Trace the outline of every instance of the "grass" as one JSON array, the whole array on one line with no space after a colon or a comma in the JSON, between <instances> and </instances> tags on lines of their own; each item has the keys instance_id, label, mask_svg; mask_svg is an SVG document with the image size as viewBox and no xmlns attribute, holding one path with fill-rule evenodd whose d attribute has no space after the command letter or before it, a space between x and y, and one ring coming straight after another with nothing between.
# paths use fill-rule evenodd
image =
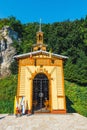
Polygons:
<instances>
[{"instance_id":1,"label":"grass","mask_svg":"<svg viewBox=\"0 0 87 130\"><path fill-rule=\"evenodd\" d=\"M13 113L14 102L14 98L16 94L17 80L17 76L16 75L12 75L3 79L0 79L0 113Z\"/></svg>"},{"instance_id":2,"label":"grass","mask_svg":"<svg viewBox=\"0 0 87 130\"><path fill-rule=\"evenodd\" d=\"M67 103L67 111L71 113L72 112L76 112L82 115L87 117L87 87L86 86L84 87L85 86L80 86L74 83L71 83L67 81L65 81L65 89L66 97L67 101L66 99Z\"/></svg>"},{"instance_id":3,"label":"grass","mask_svg":"<svg viewBox=\"0 0 87 130\"><path fill-rule=\"evenodd\" d=\"M77 85L77 84L66 81L65 82L65 90L66 96L67 112L69 113L76 112L82 115L87 117L87 87ZM14 98L16 94L17 84L17 75L12 75L3 79L0 79L0 113L13 113L14 102Z\"/></svg>"}]
</instances>

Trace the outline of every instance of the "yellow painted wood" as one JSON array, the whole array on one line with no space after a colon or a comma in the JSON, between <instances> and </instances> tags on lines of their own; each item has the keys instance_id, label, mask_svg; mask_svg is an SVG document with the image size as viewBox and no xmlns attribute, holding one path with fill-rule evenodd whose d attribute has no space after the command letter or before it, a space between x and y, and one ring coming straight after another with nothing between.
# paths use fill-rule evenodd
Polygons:
<instances>
[{"instance_id":1,"label":"yellow painted wood","mask_svg":"<svg viewBox=\"0 0 87 130\"><path fill-rule=\"evenodd\" d=\"M24 96L25 94L25 77L26 79L25 75L26 77L25 68L26 67L22 66L20 72L20 81L19 92L19 96Z\"/></svg>"},{"instance_id":2,"label":"yellow painted wood","mask_svg":"<svg viewBox=\"0 0 87 130\"><path fill-rule=\"evenodd\" d=\"M16 114L16 108L17 100L15 95L14 104L14 114Z\"/></svg>"},{"instance_id":3,"label":"yellow painted wood","mask_svg":"<svg viewBox=\"0 0 87 130\"><path fill-rule=\"evenodd\" d=\"M56 79L57 85L57 93L58 95L56 96L63 96L63 89L62 85L63 87L62 76L62 68L61 67L57 67L57 75L56 73L57 81Z\"/></svg>"},{"instance_id":4,"label":"yellow painted wood","mask_svg":"<svg viewBox=\"0 0 87 130\"><path fill-rule=\"evenodd\" d=\"M59 110L64 109L65 109L64 106L64 98L58 98L58 109L61 109Z\"/></svg>"},{"instance_id":5,"label":"yellow painted wood","mask_svg":"<svg viewBox=\"0 0 87 130\"><path fill-rule=\"evenodd\" d=\"M38 58L37 55L35 58L37 57L37 64L35 67L34 63L34 59L27 58L21 59L20 58L19 67L20 69L19 74L18 87L17 91L17 96L20 97L19 99L19 103L21 101L21 96L24 96L25 98L25 102L28 102L28 107L30 111L32 108L32 98L33 82L34 76L39 73L43 73L46 74L49 80L49 96L50 94L49 100L50 104L50 108L51 112L52 110L65 109L66 109L65 99L64 88L64 78L63 71L62 60L58 59L55 59L54 57L54 63L51 62L53 61L49 58L42 55L41 54ZM43 65L42 67L40 66Z\"/></svg>"}]
</instances>

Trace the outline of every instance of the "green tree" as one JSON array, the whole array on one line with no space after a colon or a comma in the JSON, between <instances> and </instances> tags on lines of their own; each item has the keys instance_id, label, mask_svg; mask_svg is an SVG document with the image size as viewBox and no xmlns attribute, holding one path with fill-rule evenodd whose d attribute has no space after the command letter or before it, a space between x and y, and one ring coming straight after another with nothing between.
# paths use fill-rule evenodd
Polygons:
<instances>
[{"instance_id":1,"label":"green tree","mask_svg":"<svg viewBox=\"0 0 87 130\"><path fill-rule=\"evenodd\" d=\"M11 64L9 68L10 69L12 74L17 74L18 72L18 64L16 60L14 60Z\"/></svg>"}]
</instances>

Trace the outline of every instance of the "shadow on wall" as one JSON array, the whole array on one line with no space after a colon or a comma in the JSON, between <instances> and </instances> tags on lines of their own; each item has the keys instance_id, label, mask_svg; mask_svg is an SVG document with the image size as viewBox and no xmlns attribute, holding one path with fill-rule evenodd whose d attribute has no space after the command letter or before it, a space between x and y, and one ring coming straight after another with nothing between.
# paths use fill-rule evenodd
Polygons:
<instances>
[{"instance_id":1,"label":"shadow on wall","mask_svg":"<svg viewBox=\"0 0 87 130\"><path fill-rule=\"evenodd\" d=\"M67 113L75 113L76 112L74 108L72 107L73 103L66 95L66 103Z\"/></svg>"}]
</instances>

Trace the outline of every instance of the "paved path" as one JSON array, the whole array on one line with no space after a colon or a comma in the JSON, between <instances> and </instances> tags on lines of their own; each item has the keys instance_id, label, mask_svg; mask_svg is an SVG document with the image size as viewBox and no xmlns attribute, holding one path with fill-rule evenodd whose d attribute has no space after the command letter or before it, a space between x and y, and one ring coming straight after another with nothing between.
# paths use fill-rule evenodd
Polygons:
<instances>
[{"instance_id":1,"label":"paved path","mask_svg":"<svg viewBox=\"0 0 87 130\"><path fill-rule=\"evenodd\" d=\"M29 116L26 116L16 117L13 115L0 115L0 130L87 130L87 118L80 115L76 113L72 113L74 114L67 114L63 115L57 114L59 115L53 114L37 114Z\"/></svg>"}]
</instances>

